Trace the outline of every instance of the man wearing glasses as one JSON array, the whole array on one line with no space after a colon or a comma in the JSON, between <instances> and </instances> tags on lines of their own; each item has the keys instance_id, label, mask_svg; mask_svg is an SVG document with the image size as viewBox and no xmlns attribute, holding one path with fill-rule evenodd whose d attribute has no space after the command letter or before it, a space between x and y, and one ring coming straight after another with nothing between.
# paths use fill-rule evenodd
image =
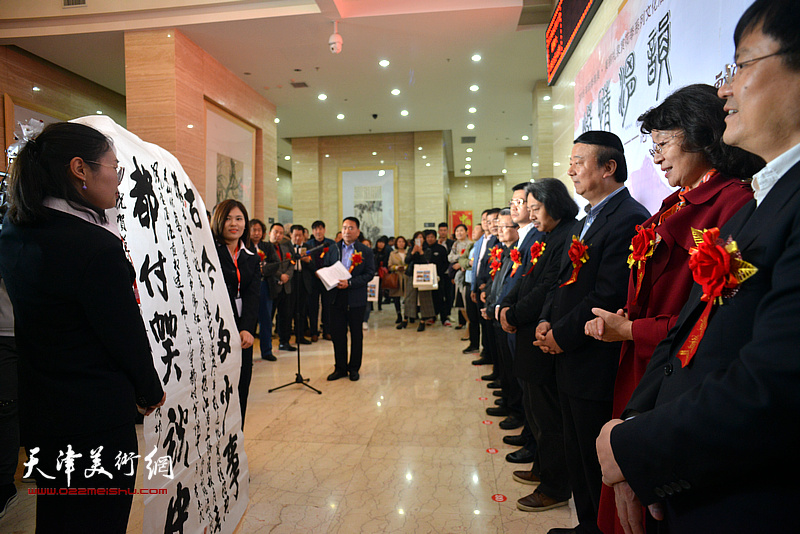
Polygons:
<instances>
[{"instance_id":1,"label":"man wearing glasses","mask_svg":"<svg viewBox=\"0 0 800 534\"><path fill-rule=\"evenodd\" d=\"M800 412L800 327L800 102L800 12L796 0L757 0L742 14L734 34L736 64L728 65L718 95L726 100L727 119L723 141L761 156L768 163L753 179L754 198L720 229L719 240L732 262L728 274L737 277L720 299L703 299L703 293L712 291L713 277L695 275L696 284L670 335L656 348L645 375L620 419L606 423L596 443L605 483L614 487L621 521L630 532L642 532L641 502L658 519L665 519L670 532L777 532L797 529L796 509L800 499L797 475L800 470L800 427L797 423ZM746 279L743 260L757 269ZM712 307L706 323L704 311ZM737 253L728 243L735 240Z\"/></svg>"}]
</instances>

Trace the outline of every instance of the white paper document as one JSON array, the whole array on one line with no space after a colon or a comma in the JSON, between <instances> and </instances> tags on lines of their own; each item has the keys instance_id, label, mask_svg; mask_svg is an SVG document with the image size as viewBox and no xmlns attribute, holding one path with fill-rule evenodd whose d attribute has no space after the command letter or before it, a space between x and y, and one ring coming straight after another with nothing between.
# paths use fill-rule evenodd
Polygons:
<instances>
[{"instance_id":1,"label":"white paper document","mask_svg":"<svg viewBox=\"0 0 800 534\"><path fill-rule=\"evenodd\" d=\"M346 267L339 261L338 261L331 266L322 268L316 270L316 274L322 282L326 288L326 290L330 290L337 286L340 280L349 280L352 276Z\"/></svg>"}]
</instances>

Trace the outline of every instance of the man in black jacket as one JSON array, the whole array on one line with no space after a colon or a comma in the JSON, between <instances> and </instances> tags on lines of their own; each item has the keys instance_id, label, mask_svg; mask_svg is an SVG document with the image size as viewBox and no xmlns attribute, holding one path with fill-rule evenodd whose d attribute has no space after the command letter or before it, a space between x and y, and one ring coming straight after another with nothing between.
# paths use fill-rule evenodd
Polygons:
<instances>
[{"instance_id":1,"label":"man in black jacket","mask_svg":"<svg viewBox=\"0 0 800 534\"><path fill-rule=\"evenodd\" d=\"M309 297L308 312L309 326L312 342L318 341L320 334L319 324L320 320L320 300L321 302L321 325L323 338L331 340L330 329L330 294L319 279L315 277L312 286ZM304 244L309 251L316 249L309 253L316 270L324 266L325 248L329 250L336 244L333 240L325 237L326 228L324 221L318 220L312 223L312 237Z\"/></svg>"},{"instance_id":2,"label":"man in black jacket","mask_svg":"<svg viewBox=\"0 0 800 534\"><path fill-rule=\"evenodd\" d=\"M630 242L636 231L635 227L649 217L647 210L630 196L623 184L628 175L621 140L615 135L604 131L588 131L574 141L568 172L577 192L589 202L587 216L574 226L571 240L564 254L555 290L549 295L536 331L537 343L545 353L555 354L557 383L564 427L566 458L579 524L575 532L600 532L597 526L597 515L602 477L594 450L594 441L602 426L610 417L620 344L598 341L584 334L585 323L594 317L591 308L620 309L625 305L629 271L626 260ZM551 533L570 532L574 529L551 529ZM575 262L566 254L571 248Z\"/></svg>"}]
</instances>

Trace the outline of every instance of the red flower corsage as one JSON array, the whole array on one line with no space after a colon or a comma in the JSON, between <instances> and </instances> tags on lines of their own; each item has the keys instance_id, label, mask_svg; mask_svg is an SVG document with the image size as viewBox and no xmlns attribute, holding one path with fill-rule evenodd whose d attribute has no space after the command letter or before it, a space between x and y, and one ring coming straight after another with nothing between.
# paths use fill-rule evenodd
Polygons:
<instances>
[{"instance_id":1,"label":"red flower corsage","mask_svg":"<svg viewBox=\"0 0 800 534\"><path fill-rule=\"evenodd\" d=\"M538 241L532 245L530 250L531 256L531 266L529 270L525 274L525 276L529 275L537 264L539 258L545 249L545 243Z\"/></svg>"},{"instance_id":2,"label":"red flower corsage","mask_svg":"<svg viewBox=\"0 0 800 534\"><path fill-rule=\"evenodd\" d=\"M266 255L261 249L257 247L256 250L257 253L260 261L262 261L262 262L266 260Z\"/></svg>"},{"instance_id":3,"label":"red flower corsage","mask_svg":"<svg viewBox=\"0 0 800 534\"><path fill-rule=\"evenodd\" d=\"M510 250L510 259L512 260L513 264L512 270L510 275L512 278L515 274L519 266L523 265L520 260L520 253L517 246Z\"/></svg>"},{"instance_id":4,"label":"red flower corsage","mask_svg":"<svg viewBox=\"0 0 800 534\"><path fill-rule=\"evenodd\" d=\"M320 256L320 258L324 258L325 254L329 251L329 247L324 247Z\"/></svg>"},{"instance_id":5,"label":"red flower corsage","mask_svg":"<svg viewBox=\"0 0 800 534\"><path fill-rule=\"evenodd\" d=\"M573 236L571 245L568 251L568 255L573 265L573 270L569 279L558 287L562 287L569 285L575 282L579 272L583 265L589 259L588 248L577 236Z\"/></svg>"},{"instance_id":6,"label":"red flower corsage","mask_svg":"<svg viewBox=\"0 0 800 534\"><path fill-rule=\"evenodd\" d=\"M363 260L363 256L361 252L355 252L351 257L351 265L349 269L351 273L356 266L361 264Z\"/></svg>"},{"instance_id":7,"label":"red flower corsage","mask_svg":"<svg viewBox=\"0 0 800 534\"><path fill-rule=\"evenodd\" d=\"M689 265L696 283L700 284L703 290L702 301L706 302L705 309L678 353L678 357L684 367L690 363L706 330L710 313L714 305L722 305L722 298L731 298L736 294L739 285L757 272L757 268L743 259L736 243L730 235L725 242L719 238L719 229L715 227L701 231L693 228L692 233L696 246L690 249Z\"/></svg>"},{"instance_id":8,"label":"red flower corsage","mask_svg":"<svg viewBox=\"0 0 800 534\"><path fill-rule=\"evenodd\" d=\"M635 265L637 270L636 275L635 292L633 302L636 303L641 287L645 270L644 267L648 258L652 256L656 245L660 240L660 235L655 233L655 224L653 223L649 228L645 228L640 225L636 226L637 233L632 239L630 247L631 253L628 258L628 265L631 270Z\"/></svg>"},{"instance_id":9,"label":"red flower corsage","mask_svg":"<svg viewBox=\"0 0 800 534\"><path fill-rule=\"evenodd\" d=\"M494 279L495 275L500 268L502 264L502 248L498 246L494 246L490 252L490 274L492 279Z\"/></svg>"}]
</instances>

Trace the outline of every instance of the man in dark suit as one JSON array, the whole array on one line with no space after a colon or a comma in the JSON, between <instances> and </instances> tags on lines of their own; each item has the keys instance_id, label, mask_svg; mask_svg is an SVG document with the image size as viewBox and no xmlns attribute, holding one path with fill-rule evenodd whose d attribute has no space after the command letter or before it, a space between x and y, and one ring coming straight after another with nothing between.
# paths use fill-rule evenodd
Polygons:
<instances>
[{"instance_id":1,"label":"man in dark suit","mask_svg":"<svg viewBox=\"0 0 800 534\"><path fill-rule=\"evenodd\" d=\"M321 325L323 338L330 340L330 294L318 278L314 277L309 297L308 312L309 326L312 342L318 341L320 334L319 324L320 320L320 300L321 302ZM312 223L312 237L304 244L309 251L316 270L324 266L325 247L331 250L336 244L333 240L325 237L326 228L324 221L318 220Z\"/></svg>"},{"instance_id":2,"label":"man in dark suit","mask_svg":"<svg viewBox=\"0 0 800 534\"><path fill-rule=\"evenodd\" d=\"M330 381L349 376L351 381L357 381L362 360L363 340L362 324L367 303L367 285L375 275L374 255L371 249L357 241L360 231L360 221L355 217L346 217L342 223L342 240L325 255L325 266L330 266L339 261L350 271L351 279L340 280L338 286L331 290L332 305L331 310L331 331L335 357L335 370L326 379ZM350 332L352 346L348 363L347 338L348 327Z\"/></svg>"},{"instance_id":3,"label":"man in dark suit","mask_svg":"<svg viewBox=\"0 0 800 534\"><path fill-rule=\"evenodd\" d=\"M490 279L490 251L499 244L497 221L501 208L492 208L486 212L486 231L479 252L480 256L476 260L475 276L473 281L471 298L479 310L484 307L485 299L485 288ZM495 364L497 360L494 332L491 322L481 316L480 320L483 349L479 359L472 361L473 365ZM491 375L485 375L494 381L500 374L493 371Z\"/></svg>"},{"instance_id":4,"label":"man in dark suit","mask_svg":"<svg viewBox=\"0 0 800 534\"><path fill-rule=\"evenodd\" d=\"M284 226L280 223L273 223L269 232L270 242L269 246L273 248L279 263L276 271L269 279L270 294L277 314L277 327L279 339L279 350L290 351L296 351L295 347L290 344L291 330L291 322L293 315L293 300L291 296L293 267L289 260L291 256L291 248L284 241Z\"/></svg>"},{"instance_id":5,"label":"man in dark suit","mask_svg":"<svg viewBox=\"0 0 800 534\"><path fill-rule=\"evenodd\" d=\"M290 232L294 262L292 266L293 272L293 291L299 292L291 297L294 302L294 312L292 318L296 343L301 344L310 344L311 342L304 337L304 333L307 329L307 319L308 298L313 287L314 282L317 278L314 274L316 267L311 258L306 252L304 229L302 225L291 225ZM298 315L300 318L299 325L297 319Z\"/></svg>"},{"instance_id":6,"label":"man in dark suit","mask_svg":"<svg viewBox=\"0 0 800 534\"><path fill-rule=\"evenodd\" d=\"M555 289L548 297L536 330L537 344L545 353L555 354L557 384L564 428L565 453L579 524L575 529L551 529L550 533L569 532L598 532L597 517L602 477L593 445L602 425L610 418L614 384L620 348L620 343L603 343L584 334L585 322L593 318L592 308L619 309L625 305L629 271L626 260L630 242L636 231L635 227L649 217L647 210L632 198L623 184L628 175L622 142L616 135L603 131L588 131L574 141L568 172L577 192L588 201L587 216L573 227L572 238L566 247ZM573 249L573 260L568 254Z\"/></svg>"},{"instance_id":7,"label":"man in dark suit","mask_svg":"<svg viewBox=\"0 0 800 534\"><path fill-rule=\"evenodd\" d=\"M650 506L651 513L666 520L670 532L693 533L717 532L734 533L797 531L798 484L800 437L800 359L797 354L800 341L800 144L800 38L800 11L795 0L756 0L741 17L734 34L736 65L728 65L718 94L728 102L724 142L760 155L768 164L753 177L754 198L720 229L719 238L724 247L729 237L735 241L742 259L758 269L750 278L741 279L735 291L723 291L720 301L702 295L715 295L712 278L693 268L696 284L673 329L655 351L644 376L621 419L607 422L596 442L605 484L613 485L621 520L635 532L642 532L639 502ZM701 244L695 256L707 259L708 244ZM731 274L741 274L742 264L734 260ZM710 307L710 319L701 320Z\"/></svg>"}]
</instances>

